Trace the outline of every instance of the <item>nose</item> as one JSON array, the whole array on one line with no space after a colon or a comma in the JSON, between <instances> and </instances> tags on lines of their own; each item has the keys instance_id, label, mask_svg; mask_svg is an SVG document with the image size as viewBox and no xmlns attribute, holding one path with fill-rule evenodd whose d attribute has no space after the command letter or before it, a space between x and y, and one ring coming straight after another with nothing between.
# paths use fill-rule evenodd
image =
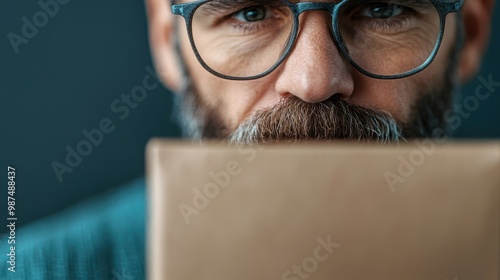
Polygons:
<instances>
[{"instance_id":1,"label":"nose","mask_svg":"<svg viewBox=\"0 0 500 280\"><path fill-rule=\"evenodd\" d=\"M348 63L344 61L335 44L331 30L331 18L327 12L321 11L308 11L300 15L299 25L299 33L293 49L287 58L280 67L278 71L278 75L275 86L276 91L282 96L294 95L306 102L314 103L323 101L334 95L340 95L341 98L348 99L354 89L353 80Z\"/></svg>"}]
</instances>

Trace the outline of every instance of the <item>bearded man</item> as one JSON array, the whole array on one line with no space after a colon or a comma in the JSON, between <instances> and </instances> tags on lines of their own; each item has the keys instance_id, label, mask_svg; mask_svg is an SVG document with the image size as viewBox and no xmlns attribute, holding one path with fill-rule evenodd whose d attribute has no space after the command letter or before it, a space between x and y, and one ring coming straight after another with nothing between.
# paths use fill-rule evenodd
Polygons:
<instances>
[{"instance_id":1,"label":"bearded man","mask_svg":"<svg viewBox=\"0 0 500 280\"><path fill-rule=\"evenodd\" d=\"M199 139L214 138L243 143L278 141L341 139L357 140L394 141L416 137L444 137L449 121L444 114L450 107L460 85L470 79L476 73L489 36L489 18L492 1L404 1L322 1L314 2L292 1L161 1L148 0L148 6L151 46L158 71L168 87L177 92L180 100L180 114L186 136ZM487 13L480 19L475 12L480 10Z\"/></svg>"},{"instance_id":2,"label":"bearded man","mask_svg":"<svg viewBox=\"0 0 500 280\"><path fill-rule=\"evenodd\" d=\"M450 108L460 86L475 76L488 43L494 0L329 0L309 2L293 0L146 0L151 48L157 70L165 85L177 94L178 110L185 136L193 140L220 139L239 144L325 140L345 140L383 143L405 141L414 138L445 137L450 120L445 113ZM145 209L144 180L140 179L114 194L25 228L17 234L19 239L16 279L143 279L145 275ZM6 273L6 262L0 268Z\"/></svg>"}]
</instances>

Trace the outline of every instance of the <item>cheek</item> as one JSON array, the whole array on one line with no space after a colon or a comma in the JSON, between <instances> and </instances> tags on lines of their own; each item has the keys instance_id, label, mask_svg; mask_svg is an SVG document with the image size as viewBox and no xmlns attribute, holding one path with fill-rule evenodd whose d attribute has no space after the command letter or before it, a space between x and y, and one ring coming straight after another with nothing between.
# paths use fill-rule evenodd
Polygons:
<instances>
[{"instance_id":1,"label":"cheek","mask_svg":"<svg viewBox=\"0 0 500 280\"><path fill-rule=\"evenodd\" d=\"M455 14L449 14L446 20L446 27L441 45L437 55L434 60L429 66L428 68L418 75L423 80L430 78L430 81L436 81L438 77L442 79L445 77L444 74L450 62L450 56L452 53L456 43L456 19Z\"/></svg>"},{"instance_id":2,"label":"cheek","mask_svg":"<svg viewBox=\"0 0 500 280\"><path fill-rule=\"evenodd\" d=\"M418 98L417 87L415 85L415 78L413 77L397 80L383 80L371 79L357 72L354 74L355 82L355 88L353 93L347 101L352 104L368 108L382 110L388 112L400 123L406 123L411 117L411 108Z\"/></svg>"},{"instance_id":3,"label":"cheek","mask_svg":"<svg viewBox=\"0 0 500 280\"><path fill-rule=\"evenodd\" d=\"M370 108L374 108L384 110L390 112L399 123L403 123L407 122L412 118L413 114L412 108L424 94L430 94L441 87L445 81L447 68L450 62L449 58L455 43L455 17L451 14L447 19L447 26L440 49L434 61L423 71L415 75L399 80L381 80L371 79L357 72L354 71L355 89L349 100L350 103Z\"/></svg>"},{"instance_id":4,"label":"cheek","mask_svg":"<svg viewBox=\"0 0 500 280\"><path fill-rule=\"evenodd\" d=\"M426 94L433 94L436 87L442 85L445 73L445 62L441 63L435 63L433 67L430 67L418 74L403 79L395 80L376 80L365 77L360 74L356 74L356 87L354 93L348 101L353 104L365 107L387 111L401 124L411 121L414 114L413 109L422 96Z\"/></svg>"},{"instance_id":5,"label":"cheek","mask_svg":"<svg viewBox=\"0 0 500 280\"><path fill-rule=\"evenodd\" d=\"M188 74L191 79L198 94L201 99L203 105L212 108L220 106L224 89L224 85L221 80L210 73L203 67L196 57L189 41L187 33L183 28L180 37L183 59L188 70Z\"/></svg>"},{"instance_id":6,"label":"cheek","mask_svg":"<svg viewBox=\"0 0 500 280\"><path fill-rule=\"evenodd\" d=\"M272 75L258 80L248 81L232 81L219 78L208 72L198 61L190 45L187 32L183 31L181 37L183 56L191 78L197 93L202 102L202 106L206 106L210 111L215 111L227 127L234 130L240 123L257 110L270 107L278 101L279 97L275 94L268 94L273 79Z\"/></svg>"},{"instance_id":7,"label":"cheek","mask_svg":"<svg viewBox=\"0 0 500 280\"><path fill-rule=\"evenodd\" d=\"M230 129L234 129L250 114L257 103L259 103L267 90L264 84L264 80L248 81L232 81L219 78L210 73L199 63L187 40L187 48L184 42L183 47L184 60L189 71L189 73L199 98L201 99L201 105L216 113L224 124Z\"/></svg>"}]
</instances>

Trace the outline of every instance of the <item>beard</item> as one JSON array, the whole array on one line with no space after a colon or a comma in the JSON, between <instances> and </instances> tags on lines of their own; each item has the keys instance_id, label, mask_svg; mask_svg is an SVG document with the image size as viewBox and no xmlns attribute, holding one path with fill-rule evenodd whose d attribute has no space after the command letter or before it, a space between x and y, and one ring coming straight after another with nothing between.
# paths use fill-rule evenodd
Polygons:
<instances>
[{"instance_id":1,"label":"beard","mask_svg":"<svg viewBox=\"0 0 500 280\"><path fill-rule=\"evenodd\" d=\"M296 97L291 97L282 100L270 109L258 112L242 123L237 128L228 138L229 142L237 144L248 144L282 142L294 142L314 140L341 140L380 142L384 143L398 141L402 138L401 130L390 114L352 105L336 97L331 98L320 103L307 103Z\"/></svg>"},{"instance_id":2,"label":"beard","mask_svg":"<svg viewBox=\"0 0 500 280\"><path fill-rule=\"evenodd\" d=\"M458 86L454 67L448 67L441 85L430 91L419 93L420 99L411 107L411 117L409 122L400 124L392 117L390 113L379 110L366 108L350 104L335 96L319 103L309 103L293 96L282 100L271 108L257 112L244 121L234 130L229 130L219 113L220 108L210 108L204 104L192 86L189 76L184 77L188 87L179 95L178 106L181 125L185 136L195 140L210 139L224 139L233 144L254 144L280 142L293 142L319 140L347 140L359 142L369 142L382 143L407 141L412 138L427 138L436 137L434 131L440 131L439 137L446 137L441 133L447 130L447 124L444 118L444 114L450 107Z\"/></svg>"},{"instance_id":3,"label":"beard","mask_svg":"<svg viewBox=\"0 0 500 280\"><path fill-rule=\"evenodd\" d=\"M194 89L187 90L180 94L180 99L177 108L181 108L179 116L184 135L194 140L211 139L224 139L233 144L260 144L278 142L293 142L319 140L347 140L361 142L369 142L382 143L406 141L412 138L426 138L435 137L434 131L447 131L447 124L444 118L444 113L450 108L453 97L458 88L455 70L447 70L443 85L430 92L419 93L420 98L411 109L411 117L409 122L400 124L392 117L390 113L379 110L366 108L350 104L335 96L319 103L309 103L293 96L282 100L271 108L257 112L241 123L233 132L226 126L219 113L220 108L210 108L203 103ZM191 84L189 77L184 78ZM440 138L447 135L440 134Z\"/></svg>"},{"instance_id":4,"label":"beard","mask_svg":"<svg viewBox=\"0 0 500 280\"><path fill-rule=\"evenodd\" d=\"M343 140L382 143L406 141L412 138L428 138L445 137L448 126L443 115L451 106L452 101L458 92L459 86L457 75L458 56L463 42L462 29L459 23L456 43L449 53L447 67L441 78L429 89L418 93L419 98L411 107L411 117L407 123L397 123L390 113L379 110L366 108L350 104L334 95L329 99L319 103L307 103L296 97L283 99L271 108L257 112L244 121L234 131L228 128L219 113L222 108L212 108L203 103L191 79L181 55L178 56L183 72L182 90L178 96L177 106L179 119L184 136L194 140L215 139L224 139L233 144L257 144L262 143L285 142ZM176 43L179 55L181 54L180 45ZM436 136L436 131L441 132Z\"/></svg>"}]
</instances>

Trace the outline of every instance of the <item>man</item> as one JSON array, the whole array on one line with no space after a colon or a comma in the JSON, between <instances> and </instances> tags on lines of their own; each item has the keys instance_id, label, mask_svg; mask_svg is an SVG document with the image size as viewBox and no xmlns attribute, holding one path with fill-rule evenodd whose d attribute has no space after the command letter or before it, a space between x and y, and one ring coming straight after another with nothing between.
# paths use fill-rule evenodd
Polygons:
<instances>
[{"instance_id":1,"label":"man","mask_svg":"<svg viewBox=\"0 0 500 280\"><path fill-rule=\"evenodd\" d=\"M234 141L249 142L284 140L352 138L387 141L411 137L442 137L447 121L443 114L448 108L459 84L467 81L476 73L489 38L489 29L493 1L465 1L462 12L440 13L433 3L438 3L457 8L464 1L415 1L412 5L405 1L317 1L327 5L303 12L298 18L298 25L294 26L294 15L284 1L235 1L230 5L223 5L226 1L212 1L196 7L195 13L182 15L191 19L189 35L182 16L170 14L172 2L161 0L147 0L151 46L157 67L167 86L177 92L183 101L183 121L188 135L197 138L229 138ZM444 40L433 62L426 65L440 39ZM174 1L179 11L190 6L193 1ZM440 16L446 20L443 37L439 34L441 26ZM328 3L340 3L340 8L335 12L323 10L336 6ZM421 66L429 66L418 73L410 75ZM399 79L386 79L396 75L406 77ZM273 69L273 65L283 58L283 62ZM332 27L332 13L336 13L333 20L336 26ZM298 35L292 34L296 26ZM193 47L199 56L197 60Z\"/></svg>"},{"instance_id":2,"label":"man","mask_svg":"<svg viewBox=\"0 0 500 280\"><path fill-rule=\"evenodd\" d=\"M157 68L167 87L175 91L182 102L179 107L186 135L194 139L217 138L240 144L285 141L336 139L383 142L400 141L414 137L443 137L448 121L443 114L449 107L459 84L464 83L476 74L489 39L491 14L494 0L473 0L363 1L359 0L321 1L307 4L297 1L251 1L233 0L200 2L186 1L147 0L151 48ZM81 206L64 215L46 220L26 228L18 234L19 246L17 251L16 274L8 274L5 262L0 269L10 279L143 279L145 275L145 209L144 182L140 179L121 192Z\"/></svg>"}]
</instances>

